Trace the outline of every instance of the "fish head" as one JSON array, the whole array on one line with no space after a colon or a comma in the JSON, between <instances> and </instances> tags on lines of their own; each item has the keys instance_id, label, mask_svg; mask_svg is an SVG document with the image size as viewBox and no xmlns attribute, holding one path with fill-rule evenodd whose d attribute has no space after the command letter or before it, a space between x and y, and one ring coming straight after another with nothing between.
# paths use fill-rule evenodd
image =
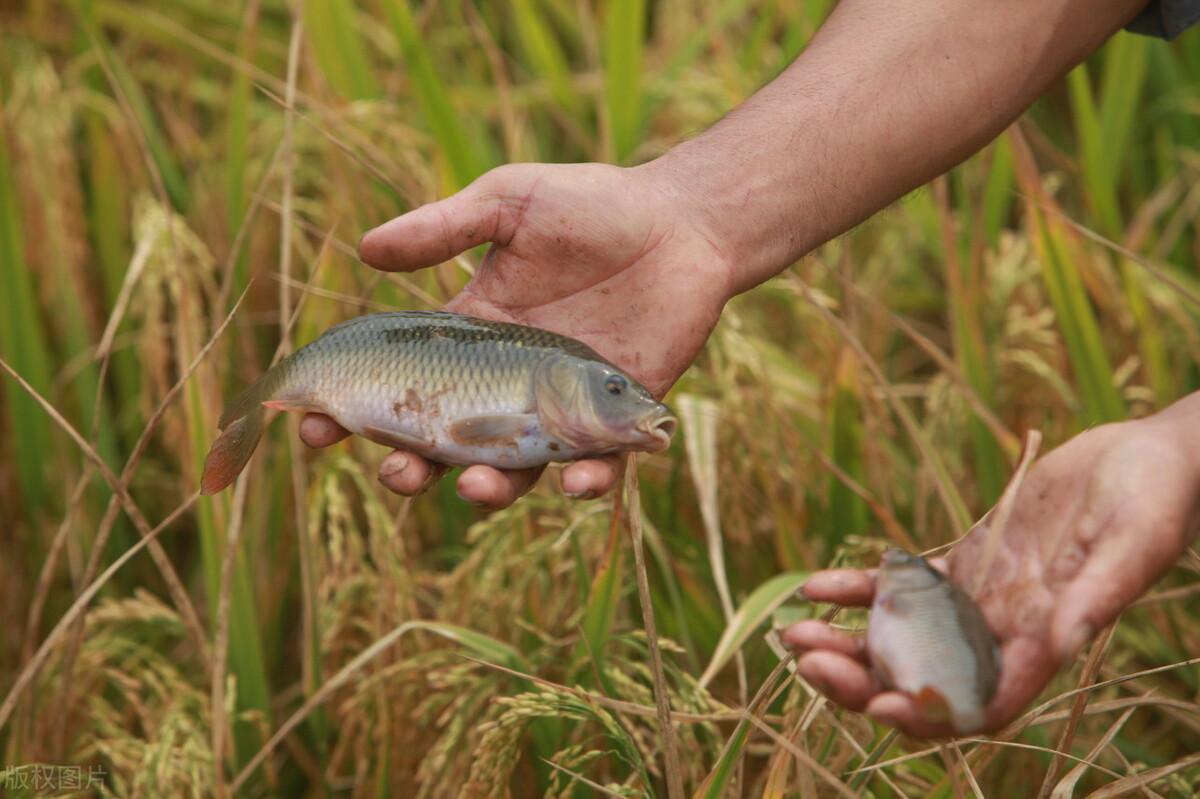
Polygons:
<instances>
[{"instance_id":1,"label":"fish head","mask_svg":"<svg viewBox=\"0 0 1200 799\"><path fill-rule=\"evenodd\" d=\"M880 590L916 590L933 587L946 581L945 577L939 572L923 557L898 549L890 549L884 553L881 559L878 578Z\"/></svg>"},{"instance_id":2,"label":"fish head","mask_svg":"<svg viewBox=\"0 0 1200 799\"><path fill-rule=\"evenodd\" d=\"M617 368L607 363L566 355L558 355L544 360L534 378L538 413L544 429L550 434L578 449L598 452L624 449L659 451L667 448L679 422L667 406L657 401L646 388Z\"/></svg>"}]
</instances>

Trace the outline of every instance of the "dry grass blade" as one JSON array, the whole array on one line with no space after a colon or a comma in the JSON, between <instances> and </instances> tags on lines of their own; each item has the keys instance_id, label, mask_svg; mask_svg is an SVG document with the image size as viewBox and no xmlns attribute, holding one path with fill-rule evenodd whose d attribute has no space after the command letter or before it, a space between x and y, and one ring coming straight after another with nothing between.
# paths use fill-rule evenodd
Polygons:
<instances>
[{"instance_id":1,"label":"dry grass blade","mask_svg":"<svg viewBox=\"0 0 1200 799\"><path fill-rule=\"evenodd\" d=\"M1037 456L1042 438L1040 431L1032 430L1027 432L1024 448L1013 475L993 510L985 518L984 522L987 526L983 557L975 572L975 578L969 592L972 596L977 596L982 588L982 583L988 576L1000 541L1002 541L1018 496L1028 470Z\"/></svg>"},{"instance_id":2,"label":"dry grass blade","mask_svg":"<svg viewBox=\"0 0 1200 799\"><path fill-rule=\"evenodd\" d=\"M200 496L198 490L174 511L105 569L79 596L67 610L17 677L0 707L0 730L5 726L22 694L32 681L55 646L65 634L70 625L80 616L92 599L125 564L154 541L181 516L192 508Z\"/></svg>"},{"instance_id":3,"label":"dry grass blade","mask_svg":"<svg viewBox=\"0 0 1200 799\"><path fill-rule=\"evenodd\" d=\"M984 799L984 794L969 764L964 757L959 746L957 741L951 740L949 745L953 750L955 754L955 765L960 768L967 778L976 799Z\"/></svg>"},{"instance_id":4,"label":"dry grass blade","mask_svg":"<svg viewBox=\"0 0 1200 799\"><path fill-rule=\"evenodd\" d=\"M934 361L943 372L950 377L970 403L975 412L1010 456L1018 455L1021 444L1019 439L981 398L951 358L927 336L921 333L906 319L888 308L885 304L839 274L843 286L857 298L864 301L892 323Z\"/></svg>"},{"instance_id":5,"label":"dry grass blade","mask_svg":"<svg viewBox=\"0 0 1200 799\"><path fill-rule=\"evenodd\" d=\"M1056 206L1048 204L1039 204L1042 210L1055 216L1081 235L1109 249L1143 268L1154 277L1177 292L1195 306L1200 309L1200 296L1173 276L1165 269L1157 265L1150 260L1100 234L1070 218L1066 213Z\"/></svg>"},{"instance_id":6,"label":"dry grass blade","mask_svg":"<svg viewBox=\"0 0 1200 799\"><path fill-rule=\"evenodd\" d=\"M1080 763L1066 773L1054 788L1051 794L1052 799L1071 799L1074 795L1076 787L1079 781L1086 773L1089 767L1088 763ZM1084 759L1090 761L1096 760L1109 746L1128 720L1138 708L1130 707L1121 716L1096 743Z\"/></svg>"},{"instance_id":7,"label":"dry grass blade","mask_svg":"<svg viewBox=\"0 0 1200 799\"><path fill-rule=\"evenodd\" d=\"M699 502L706 535L709 560L727 628L731 625L735 612L726 569L718 499L718 464L716 435L719 412L716 402L691 395L684 395L677 401L683 429L687 456ZM734 657L737 672L739 705L745 706L748 696L748 689L745 659L739 648ZM741 781L740 764L732 789L736 794Z\"/></svg>"},{"instance_id":8,"label":"dry grass blade","mask_svg":"<svg viewBox=\"0 0 1200 799\"><path fill-rule=\"evenodd\" d=\"M148 536L152 528L128 491L124 481L119 479L95 450L57 409L38 392L1 357L0 368L16 381L20 387L30 395L74 442L85 456L97 469L119 500L123 509L143 537ZM149 543L151 553L183 617L198 651L207 658L206 641L192 602L165 552L151 539ZM0 727L4 724L8 717L0 715Z\"/></svg>"},{"instance_id":9,"label":"dry grass blade","mask_svg":"<svg viewBox=\"0 0 1200 799\"><path fill-rule=\"evenodd\" d=\"M569 776L571 779L589 787L600 794L616 797L619 799L625 799L625 795L616 792L560 765L546 758L541 758L542 761L552 768Z\"/></svg>"},{"instance_id":10,"label":"dry grass blade","mask_svg":"<svg viewBox=\"0 0 1200 799\"><path fill-rule=\"evenodd\" d=\"M224 554L221 570L217 614L217 624L214 637L211 688L213 785L215 795L220 798L227 795L224 758L223 754L228 732L225 717L225 698L226 660L228 653L231 608L232 604L234 567L238 555L244 516L245 500L248 481L248 471L244 471L237 479L233 504L233 514L226 537Z\"/></svg>"},{"instance_id":11,"label":"dry grass blade","mask_svg":"<svg viewBox=\"0 0 1200 799\"><path fill-rule=\"evenodd\" d=\"M1080 687L1091 683L1099 669L1112 638L1116 622L1107 627L1097 638L1092 647L1078 682ZM1055 748L1059 751L1070 751L1078 726L1090 697L1090 693L1084 692L1075 697L1069 722L1064 729ZM1053 789L1053 783L1060 765L1060 757L1056 755L1047 767L1039 793L1039 797L1048 796Z\"/></svg>"},{"instance_id":12,"label":"dry grass blade","mask_svg":"<svg viewBox=\"0 0 1200 799\"><path fill-rule=\"evenodd\" d=\"M232 322L249 292L249 284L232 308L170 389L166 392L155 410L148 419L126 462L121 474L121 485L128 485L160 422L175 399ZM119 504L119 496L114 494L105 511L83 577L83 583L87 585L99 568L101 557L116 520ZM83 630L81 622L72 630L62 668L64 694L60 699L60 706L65 707L65 692L71 684L70 678L82 639ZM199 632L199 640L205 644L204 637L194 610L188 613L188 606L180 608L181 616ZM152 543L151 552L157 562L167 558L157 543ZM211 666L207 645L199 651L207 666Z\"/></svg>"},{"instance_id":13,"label":"dry grass blade","mask_svg":"<svg viewBox=\"0 0 1200 799\"><path fill-rule=\"evenodd\" d=\"M987 747L1001 747L1030 750L1059 756L1113 776L1119 776L1118 774L1089 759L1082 758L1047 747L1020 742L990 738L959 738L958 743L971 743L979 745L968 754L973 755ZM938 752L941 745L920 749L916 751L856 769L849 773L856 774L875 771L922 759Z\"/></svg>"},{"instance_id":14,"label":"dry grass blade","mask_svg":"<svg viewBox=\"0 0 1200 799\"><path fill-rule=\"evenodd\" d=\"M667 688L645 564L642 532L640 495L637 474L637 455L632 453L627 458L625 472L625 492L628 524L634 556L636 580L651 663L651 671L654 683L654 693L669 793L670 799L683 799L684 795L682 777L676 740L671 720L671 712Z\"/></svg>"},{"instance_id":15,"label":"dry grass blade","mask_svg":"<svg viewBox=\"0 0 1200 799\"><path fill-rule=\"evenodd\" d=\"M824 320L830 324L854 350L861 361L869 370L894 411L916 446L935 481L937 491L952 525L958 529L967 529L971 521L966 505L950 477L943 460L934 449L909 410L898 396L876 361L852 330L839 318L828 310L795 271L787 273L803 296Z\"/></svg>"},{"instance_id":16,"label":"dry grass blade","mask_svg":"<svg viewBox=\"0 0 1200 799\"><path fill-rule=\"evenodd\" d=\"M1200 763L1200 752L1163 766L1155 768L1136 774L1126 776L1089 794L1088 799L1113 799L1145 788L1157 781L1196 765Z\"/></svg>"},{"instance_id":17,"label":"dry grass blade","mask_svg":"<svg viewBox=\"0 0 1200 799\"><path fill-rule=\"evenodd\" d=\"M850 788L816 760L813 756L782 736L779 732L751 714L746 717L752 725L764 733L781 747L785 749L804 767L810 769L831 787L840 795L852 799L857 796Z\"/></svg>"}]
</instances>

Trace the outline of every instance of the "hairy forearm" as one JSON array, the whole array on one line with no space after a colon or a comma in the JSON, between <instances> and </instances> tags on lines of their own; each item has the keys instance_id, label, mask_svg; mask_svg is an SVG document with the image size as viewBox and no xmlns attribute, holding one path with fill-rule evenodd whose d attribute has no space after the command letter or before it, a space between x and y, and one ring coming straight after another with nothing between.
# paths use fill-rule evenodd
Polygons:
<instances>
[{"instance_id":1,"label":"hairy forearm","mask_svg":"<svg viewBox=\"0 0 1200 799\"><path fill-rule=\"evenodd\" d=\"M908 3L843 0L809 46L787 70L709 130L641 168L670 187L706 229L731 266L731 286L736 293L764 281L808 251L858 223L892 201L965 159L1002 131L1055 80L1078 63L1136 14L1147 0L918 0Z\"/></svg>"}]
</instances>

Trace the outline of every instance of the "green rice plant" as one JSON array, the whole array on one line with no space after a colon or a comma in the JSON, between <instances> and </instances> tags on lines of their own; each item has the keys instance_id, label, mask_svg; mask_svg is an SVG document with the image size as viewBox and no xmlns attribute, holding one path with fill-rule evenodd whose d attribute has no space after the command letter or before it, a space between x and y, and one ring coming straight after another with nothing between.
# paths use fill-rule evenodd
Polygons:
<instances>
[{"instance_id":1,"label":"green rice plant","mask_svg":"<svg viewBox=\"0 0 1200 799\"><path fill-rule=\"evenodd\" d=\"M40 393L49 393L51 360L47 341L38 316L38 306L32 282L32 272L26 264L22 231L22 214L9 160L8 123L5 114L0 113L0 281L5 287L3 298L4 307L0 315L0 355L10 362ZM6 381L7 427L15 439L13 445L16 452L47 454L52 452L52 441L48 422L32 400ZM16 460L24 504L30 509L49 510L50 488L46 483L45 464L41 457L27 457Z\"/></svg>"},{"instance_id":2,"label":"green rice plant","mask_svg":"<svg viewBox=\"0 0 1200 799\"><path fill-rule=\"evenodd\" d=\"M453 185L460 187L468 183L484 171L489 162L479 151L478 142L471 139L457 112L452 105L446 89L434 66L431 54L417 27L407 0L384 0L383 6L400 47L413 88L429 126L447 161Z\"/></svg>"},{"instance_id":3,"label":"green rice plant","mask_svg":"<svg viewBox=\"0 0 1200 799\"><path fill-rule=\"evenodd\" d=\"M305 26L323 74L337 92L345 98L355 100L371 99L378 96L379 90L366 55L366 43L359 34L354 5L342 2L306 3L303 8Z\"/></svg>"},{"instance_id":4,"label":"green rice plant","mask_svg":"<svg viewBox=\"0 0 1200 799\"><path fill-rule=\"evenodd\" d=\"M646 9L644 0L606 0L603 9L601 47L604 70L604 103L608 133L610 137L613 156L617 162L624 162L633 151L640 137L643 120L642 91L643 33L645 29Z\"/></svg>"}]
</instances>

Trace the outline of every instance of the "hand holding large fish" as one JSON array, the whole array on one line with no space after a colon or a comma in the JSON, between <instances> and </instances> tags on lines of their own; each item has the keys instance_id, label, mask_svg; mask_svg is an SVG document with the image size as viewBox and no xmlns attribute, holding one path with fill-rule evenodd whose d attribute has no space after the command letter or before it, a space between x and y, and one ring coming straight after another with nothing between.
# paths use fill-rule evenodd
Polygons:
<instances>
[{"instance_id":1,"label":"hand holding large fish","mask_svg":"<svg viewBox=\"0 0 1200 799\"><path fill-rule=\"evenodd\" d=\"M271 368L231 403L220 420L222 432L209 451L202 478L202 492L210 495L230 485L249 460L263 431L266 409L319 412L331 417L346 429L387 446L403 448L444 464L482 463L510 470L620 451L656 451L667 447L678 422L671 412L638 383L581 342L543 330L446 313L413 311L368 315L342 323Z\"/></svg>"}]
</instances>

